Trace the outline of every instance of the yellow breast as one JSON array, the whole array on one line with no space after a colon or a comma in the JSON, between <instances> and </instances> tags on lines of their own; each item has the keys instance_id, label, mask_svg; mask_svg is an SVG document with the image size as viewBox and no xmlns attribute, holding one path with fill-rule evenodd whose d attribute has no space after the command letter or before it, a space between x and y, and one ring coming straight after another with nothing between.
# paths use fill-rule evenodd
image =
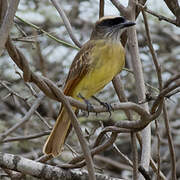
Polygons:
<instances>
[{"instance_id":1,"label":"yellow breast","mask_svg":"<svg viewBox=\"0 0 180 180\"><path fill-rule=\"evenodd\" d=\"M77 96L79 93L84 97L88 99L90 97L99 91L107 84L112 80L114 76L118 74L122 69L124 65L125 61L125 56L124 49L121 44L120 42L114 42L102 40L96 40L95 46L93 47L89 63L89 67L90 67L88 72L78 84L75 88L73 93L73 97L79 99Z\"/></svg>"}]
</instances>

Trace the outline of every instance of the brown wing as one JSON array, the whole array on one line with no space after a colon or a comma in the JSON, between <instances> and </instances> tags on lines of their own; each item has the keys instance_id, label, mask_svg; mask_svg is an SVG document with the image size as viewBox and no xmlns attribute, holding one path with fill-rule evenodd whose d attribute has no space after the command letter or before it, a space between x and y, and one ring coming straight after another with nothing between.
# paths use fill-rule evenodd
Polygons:
<instances>
[{"instance_id":1,"label":"brown wing","mask_svg":"<svg viewBox=\"0 0 180 180\"><path fill-rule=\"evenodd\" d=\"M75 57L71 65L68 76L67 77L64 89L64 94L67 95L71 95L74 88L78 83L84 76L88 71L91 58L91 54L92 48L93 48L95 44L93 40L89 41L85 44L83 46Z\"/></svg>"}]
</instances>

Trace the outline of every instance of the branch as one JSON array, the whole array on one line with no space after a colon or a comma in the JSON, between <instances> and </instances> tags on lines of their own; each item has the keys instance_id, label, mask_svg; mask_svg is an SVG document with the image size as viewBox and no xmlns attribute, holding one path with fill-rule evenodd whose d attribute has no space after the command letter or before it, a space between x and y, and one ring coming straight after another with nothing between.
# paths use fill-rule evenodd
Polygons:
<instances>
[{"instance_id":1,"label":"branch","mask_svg":"<svg viewBox=\"0 0 180 180\"><path fill-rule=\"evenodd\" d=\"M165 82L164 87L165 88L167 88L170 84L174 82L175 80L180 79L180 73L177 74L171 77Z\"/></svg>"},{"instance_id":2,"label":"branch","mask_svg":"<svg viewBox=\"0 0 180 180\"><path fill-rule=\"evenodd\" d=\"M5 15L2 23L0 29L0 57L2 53L6 42L10 31L11 27L13 23L14 16L18 6L19 2L19 0L13 0L12 2L11 0L9 6L6 11L6 15ZM6 3L6 1L5 1L1 3Z\"/></svg>"},{"instance_id":3,"label":"branch","mask_svg":"<svg viewBox=\"0 0 180 180\"><path fill-rule=\"evenodd\" d=\"M179 0L164 0L166 4L173 14L176 16L178 23L180 23L180 16L179 18L180 12L180 7L178 1Z\"/></svg>"},{"instance_id":4,"label":"branch","mask_svg":"<svg viewBox=\"0 0 180 180\"><path fill-rule=\"evenodd\" d=\"M104 15L104 0L100 0L99 3L99 18L103 17Z\"/></svg>"},{"instance_id":5,"label":"branch","mask_svg":"<svg viewBox=\"0 0 180 180\"><path fill-rule=\"evenodd\" d=\"M71 106L69 102L66 98L62 91L59 89L57 87L53 82L46 78L42 76L39 76L33 73L30 69L27 61L24 56L12 43L9 37L6 44L6 47L10 56L17 65L23 72L24 81L34 82L42 91L50 97L54 99L58 99L62 102L68 113L71 120L71 122L74 128L77 135L82 148L82 150L85 156L87 168L88 168L89 175L91 178L93 180L95 179L93 163L90 152L89 148L86 141L84 137L78 121L76 116L72 110Z\"/></svg>"},{"instance_id":6,"label":"branch","mask_svg":"<svg viewBox=\"0 0 180 180\"><path fill-rule=\"evenodd\" d=\"M177 26L180 26L180 23L175 20L172 19L159 14L149 9L145 6L142 5L138 3L136 3L137 5L138 6L145 11L150 14L158 18L160 22L162 20L163 20L169 23L173 24Z\"/></svg>"},{"instance_id":7,"label":"branch","mask_svg":"<svg viewBox=\"0 0 180 180\"><path fill-rule=\"evenodd\" d=\"M145 117L149 116L149 113L145 110L139 105L135 103L131 102L124 102L117 104L118 103L111 104L112 107L114 111L120 110L124 110L126 112L128 110L132 110L145 118ZM77 100L72 98L73 97L67 97L70 102L72 106L78 107L78 108L83 110L87 110L87 105ZM93 109L90 109L89 112L93 112L98 113L103 112L107 112L107 108L106 108L103 106L101 106L93 105ZM58 100L57 98L56 100Z\"/></svg>"},{"instance_id":8,"label":"branch","mask_svg":"<svg viewBox=\"0 0 180 180\"><path fill-rule=\"evenodd\" d=\"M69 35L74 43L79 47L83 46L81 44L76 38L73 33L71 25L65 13L60 4L60 0L58 3L57 0L51 0L52 3L58 12L62 19L67 30L69 34Z\"/></svg>"},{"instance_id":9,"label":"branch","mask_svg":"<svg viewBox=\"0 0 180 180\"><path fill-rule=\"evenodd\" d=\"M76 179L81 180L90 178L87 172L88 171L67 171L62 169L58 167L45 164L24 158L20 156L9 154L4 153L0 153L0 167L9 169L20 172L24 174L28 174L32 176L34 176L38 178L50 180L60 179L63 180ZM105 180L103 179L112 180L121 180L118 178L113 178L106 175L101 175L103 174L96 173L95 176L96 176L98 180Z\"/></svg>"},{"instance_id":10,"label":"branch","mask_svg":"<svg viewBox=\"0 0 180 180\"><path fill-rule=\"evenodd\" d=\"M178 179L176 177L176 156L174 147L173 142L173 140L170 127L169 122L168 114L167 111L166 104L164 101L163 108L163 113L164 119L166 130L167 135L168 139L168 143L169 149L171 156L170 155L171 159L171 163L172 167L171 178L174 180Z\"/></svg>"},{"instance_id":11,"label":"branch","mask_svg":"<svg viewBox=\"0 0 180 180\"><path fill-rule=\"evenodd\" d=\"M62 101L62 99L57 95L60 93L62 93L60 89L54 83L48 79L42 76L37 75L31 71L27 61L23 54L14 46L9 38L6 44L6 47L8 52L12 59L16 64L23 72L24 81L27 81L35 83L47 96L55 100L63 102ZM127 103L115 104L113 105L113 109L118 110L120 109L125 110L133 110L143 117L145 117L149 116L149 112L148 114L141 106L131 102L125 102ZM84 104L76 100L71 97L68 97L68 99L71 103L73 106L77 106L78 108L86 110L87 108L88 107ZM106 112L107 110L106 108L102 107L96 107L95 105L94 109L96 109L91 111L94 112Z\"/></svg>"},{"instance_id":12,"label":"branch","mask_svg":"<svg viewBox=\"0 0 180 180\"><path fill-rule=\"evenodd\" d=\"M138 173L138 156L136 142L136 138L135 133L131 132L131 141L133 156L133 179L137 179ZM119 75L115 77L112 82L113 82L113 85L115 89L119 99L122 102L126 102L129 100L126 97L124 90L123 83L121 82L120 75ZM125 111L125 113L128 119L131 121L133 120L132 116L132 112L131 114L130 109L129 109Z\"/></svg>"},{"instance_id":13,"label":"branch","mask_svg":"<svg viewBox=\"0 0 180 180\"><path fill-rule=\"evenodd\" d=\"M91 151L92 156L101 152L108 148L109 146L113 144L117 137L117 133L115 132L114 131L111 135L111 136L108 141L98 146L98 144L96 144L94 145L98 147L94 147ZM82 155L75 157L70 163L70 164L74 164L79 162L83 160L84 159L84 155L82 153ZM127 132L129 131L122 130L122 129L118 132ZM100 135L97 137L101 136L101 132ZM105 133L104 131L103 134Z\"/></svg>"},{"instance_id":14,"label":"branch","mask_svg":"<svg viewBox=\"0 0 180 180\"><path fill-rule=\"evenodd\" d=\"M130 28L127 31L128 39L128 43L131 56L132 60L132 65L135 79L136 87L136 94L138 98L138 101L141 102L144 98L145 100L145 92L146 94L144 78L142 69L142 65L140 59L139 53L137 35L136 28L135 26ZM151 146L151 133L150 124L149 126L145 125L148 126L141 131L143 138L142 137L142 142L141 161L141 165L145 168L143 169L148 170L149 167ZM136 7L135 0L130 0L128 8L129 15L128 15L130 19L131 20L135 21L136 17ZM147 103L146 103L141 106L148 112L149 110L149 108ZM138 178L142 180L142 176Z\"/></svg>"},{"instance_id":15,"label":"branch","mask_svg":"<svg viewBox=\"0 0 180 180\"><path fill-rule=\"evenodd\" d=\"M142 12L144 20L145 27L147 39L148 45L150 51L152 56L153 62L155 66L158 79L159 89L161 92L162 88L162 81L161 68L157 59L157 56L153 47L150 34L149 28L146 15L144 11L144 9L142 9Z\"/></svg>"},{"instance_id":16,"label":"branch","mask_svg":"<svg viewBox=\"0 0 180 180\"><path fill-rule=\"evenodd\" d=\"M158 79L159 88L160 92L162 89L162 81L161 68L157 59L157 56L153 47L150 34L149 28L147 20L146 14L144 10L145 9L142 9L142 13L144 20L144 22L146 33L148 45L150 51L152 56L153 62L155 66L156 71ZM158 142L157 149L157 157L158 169L158 173L157 178L160 178L160 140L159 129L159 125L157 120L155 120L156 131L157 139L157 144ZM163 101L162 102L163 104Z\"/></svg>"},{"instance_id":17,"label":"branch","mask_svg":"<svg viewBox=\"0 0 180 180\"><path fill-rule=\"evenodd\" d=\"M1 141L1 143L5 143L9 142L20 141L28 140L37 138L47 135L49 135L51 131L46 131L44 132L39 133L32 135L27 136L23 136L15 137L7 138Z\"/></svg>"},{"instance_id":18,"label":"branch","mask_svg":"<svg viewBox=\"0 0 180 180\"><path fill-rule=\"evenodd\" d=\"M117 0L111 0L112 4L118 9L123 16L125 16L127 14L126 7L125 7Z\"/></svg>"},{"instance_id":19,"label":"branch","mask_svg":"<svg viewBox=\"0 0 180 180\"><path fill-rule=\"evenodd\" d=\"M48 36L48 37L61 44L67 47L68 47L79 50L79 48L78 47L73 45L69 43L56 38L56 37L51 34L47 32L41 28L32 23L25 20L17 16L15 16L17 19L25 24L26 24L39 31L43 33Z\"/></svg>"},{"instance_id":20,"label":"branch","mask_svg":"<svg viewBox=\"0 0 180 180\"><path fill-rule=\"evenodd\" d=\"M173 84L173 85L169 87L170 86L167 87L166 86L166 83L165 86L166 88L165 88L162 89L162 90L154 102L152 107L151 110L151 114L153 114L158 106L159 106L159 103L160 105L163 100L165 96L166 98L166 95L177 88L179 88L180 86L180 80L178 81L177 79L177 82Z\"/></svg>"},{"instance_id":21,"label":"branch","mask_svg":"<svg viewBox=\"0 0 180 180\"><path fill-rule=\"evenodd\" d=\"M2 134L0 136L0 141L1 141L13 132L18 128L27 122L39 106L41 102L44 97L45 96L41 93L40 92L39 96L29 110L25 115L20 122L16 124L12 127Z\"/></svg>"}]
</instances>

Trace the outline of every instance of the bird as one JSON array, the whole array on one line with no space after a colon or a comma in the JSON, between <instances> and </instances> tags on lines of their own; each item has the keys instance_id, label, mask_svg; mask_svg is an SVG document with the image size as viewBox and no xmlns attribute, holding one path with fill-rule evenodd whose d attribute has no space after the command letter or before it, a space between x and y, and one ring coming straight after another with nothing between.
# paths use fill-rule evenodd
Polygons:
<instances>
[{"instance_id":1,"label":"bird","mask_svg":"<svg viewBox=\"0 0 180 180\"><path fill-rule=\"evenodd\" d=\"M104 16L99 19L95 24L90 37L90 40L85 43L81 48L75 57L72 63L63 89L64 95L72 97L77 100L82 101L82 97L84 99L88 99L102 89L119 73L120 73L125 63L125 51L120 41L120 37L126 28L135 25L135 22L129 21L125 17L119 16ZM71 121L68 114L66 109L62 105L60 111L60 112L53 128L43 148L43 153L49 155L56 157L61 154L64 143L69 133L71 125ZM74 113L78 108L72 107Z\"/></svg>"}]
</instances>

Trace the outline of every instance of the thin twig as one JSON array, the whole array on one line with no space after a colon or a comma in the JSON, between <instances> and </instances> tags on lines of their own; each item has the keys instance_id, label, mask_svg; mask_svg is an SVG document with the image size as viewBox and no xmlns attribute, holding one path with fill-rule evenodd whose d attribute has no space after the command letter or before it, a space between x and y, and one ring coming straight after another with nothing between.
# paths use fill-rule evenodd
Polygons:
<instances>
[{"instance_id":1,"label":"thin twig","mask_svg":"<svg viewBox=\"0 0 180 180\"><path fill-rule=\"evenodd\" d=\"M158 79L159 88L160 92L162 89L162 85L163 87L162 81L161 68L158 62L156 54L152 44L150 33L148 24L146 15L144 11L144 9L142 9L142 13L143 15L145 28L147 37L148 46L152 56L153 62L155 66Z\"/></svg>"},{"instance_id":2,"label":"thin twig","mask_svg":"<svg viewBox=\"0 0 180 180\"><path fill-rule=\"evenodd\" d=\"M162 104L162 103L164 99L165 96L166 98L166 95L172 91L176 90L175 89L180 87L180 80L178 81L177 79L177 82L171 86L169 88L169 86L165 88L163 88L158 96L153 103L153 105L151 109L151 113L154 114L152 113L156 114L154 113L159 105ZM153 115L152 118L155 118L153 116L155 115Z\"/></svg>"},{"instance_id":3,"label":"thin twig","mask_svg":"<svg viewBox=\"0 0 180 180\"><path fill-rule=\"evenodd\" d=\"M42 32L50 38L59 43L67 47L68 47L79 50L80 49L76 46L72 45L71 44L61 40L57 38L51 34L47 32L41 28L23 19L18 16L15 16L16 18L25 24L26 24L39 31Z\"/></svg>"},{"instance_id":4,"label":"thin twig","mask_svg":"<svg viewBox=\"0 0 180 180\"><path fill-rule=\"evenodd\" d=\"M106 164L110 164L109 165L119 169L121 170L125 170L132 171L132 167L127 165L123 163L120 163L110 158L103 156L99 155L95 155L94 158L95 159L99 161L101 161Z\"/></svg>"},{"instance_id":5,"label":"thin twig","mask_svg":"<svg viewBox=\"0 0 180 180\"><path fill-rule=\"evenodd\" d=\"M4 143L16 141L21 141L33 139L48 135L50 134L50 131L47 131L39 133L32 135L27 136L23 136L15 137L7 138L1 141L1 143Z\"/></svg>"},{"instance_id":6,"label":"thin twig","mask_svg":"<svg viewBox=\"0 0 180 180\"><path fill-rule=\"evenodd\" d=\"M1 81L0 80L0 84L6 88L10 93L9 92L8 96L12 94L23 100L27 105L29 108L33 105L31 105L29 104L27 100L29 99L27 98L25 98L20 95L12 89L7 85L6 84L5 82ZM47 121L37 112L39 111L35 111L35 113L39 118L48 128L49 129L51 129L51 127ZM7 96L6 96L3 98L7 98ZM24 112L23 114L25 114Z\"/></svg>"},{"instance_id":7,"label":"thin twig","mask_svg":"<svg viewBox=\"0 0 180 180\"><path fill-rule=\"evenodd\" d=\"M149 9L145 6L142 5L138 3L136 3L137 5L138 6L145 11L150 14L158 18L160 22L162 20L163 20L169 23L173 24L177 26L180 26L180 24L178 24L176 20L171 19L157 13Z\"/></svg>"},{"instance_id":8,"label":"thin twig","mask_svg":"<svg viewBox=\"0 0 180 180\"><path fill-rule=\"evenodd\" d=\"M26 98L25 98L17 93L12 89L8 87L8 86L5 82L1 81L0 80L0 84L3 86L12 94L25 101L28 99Z\"/></svg>"},{"instance_id":9,"label":"thin twig","mask_svg":"<svg viewBox=\"0 0 180 180\"><path fill-rule=\"evenodd\" d=\"M169 149L171 156L170 155L171 159L171 163L172 167L171 178L172 180L176 180L177 179L176 174L176 156L174 147L173 143L173 139L171 134L171 130L170 128L168 115L165 101L163 104L163 113L164 119L166 130L167 135L168 139L168 143Z\"/></svg>"},{"instance_id":10,"label":"thin twig","mask_svg":"<svg viewBox=\"0 0 180 180\"><path fill-rule=\"evenodd\" d=\"M60 0L58 3L57 0L51 0L52 3L60 15L68 32L70 37L71 37L72 41L79 47L83 46L81 44L76 38L73 33L71 25L62 7L61 8Z\"/></svg>"},{"instance_id":11,"label":"thin twig","mask_svg":"<svg viewBox=\"0 0 180 180\"><path fill-rule=\"evenodd\" d=\"M106 142L96 147L95 147L91 150L91 154L94 155L101 152L102 151L103 151L111 145L113 144L116 139L117 135L117 133L113 132L111 135L110 139ZM71 162L70 160L70 164L74 164L79 162L83 160L84 159L84 155L82 153L82 155L75 157Z\"/></svg>"},{"instance_id":12,"label":"thin twig","mask_svg":"<svg viewBox=\"0 0 180 180\"><path fill-rule=\"evenodd\" d=\"M150 165L153 170L157 175L158 173L158 169L153 159L151 157L150 161ZM161 170L160 172L160 176L162 180L167 180L167 179L163 173L162 172Z\"/></svg>"},{"instance_id":13,"label":"thin twig","mask_svg":"<svg viewBox=\"0 0 180 180\"><path fill-rule=\"evenodd\" d=\"M138 180L138 154L137 150L136 137L136 133L131 133L131 142L132 140L131 145L132 143L131 147L132 145L133 159L133 180Z\"/></svg>"},{"instance_id":14,"label":"thin twig","mask_svg":"<svg viewBox=\"0 0 180 180\"><path fill-rule=\"evenodd\" d=\"M16 124L12 127L2 134L0 136L0 141L2 141L4 139L18 128L24 124L28 121L29 121L30 118L39 106L44 97L44 94L40 93L39 96L29 110L25 115L20 122Z\"/></svg>"},{"instance_id":15,"label":"thin twig","mask_svg":"<svg viewBox=\"0 0 180 180\"><path fill-rule=\"evenodd\" d=\"M179 79L180 79L180 73L177 74L169 78L165 83L163 88L167 88L170 84Z\"/></svg>"}]
</instances>

